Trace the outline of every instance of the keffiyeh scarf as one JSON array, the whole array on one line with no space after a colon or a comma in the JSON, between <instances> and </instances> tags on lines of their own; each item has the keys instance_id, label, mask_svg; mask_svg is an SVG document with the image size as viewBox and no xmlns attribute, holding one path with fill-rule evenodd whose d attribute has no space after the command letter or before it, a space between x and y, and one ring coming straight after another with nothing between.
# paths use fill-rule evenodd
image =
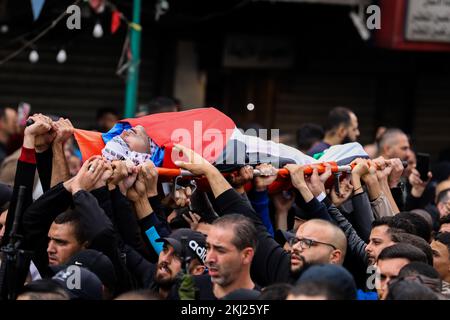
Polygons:
<instances>
[{"instance_id":1,"label":"keffiyeh scarf","mask_svg":"<svg viewBox=\"0 0 450 320\"><path fill-rule=\"evenodd\" d=\"M150 160L153 152L157 146L154 143L150 138L150 154L131 151L129 147L123 139L119 136L116 136L110 140L102 150L103 157L110 161L119 160L124 160L128 162L132 162L136 166L144 163Z\"/></svg>"}]
</instances>

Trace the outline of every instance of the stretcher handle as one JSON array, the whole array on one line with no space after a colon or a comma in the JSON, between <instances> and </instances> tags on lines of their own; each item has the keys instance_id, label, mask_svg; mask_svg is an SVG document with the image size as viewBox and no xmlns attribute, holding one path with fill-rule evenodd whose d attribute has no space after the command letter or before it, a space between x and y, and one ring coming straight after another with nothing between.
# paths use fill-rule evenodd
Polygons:
<instances>
[{"instance_id":1,"label":"stretcher handle","mask_svg":"<svg viewBox=\"0 0 450 320\"><path fill-rule=\"evenodd\" d=\"M195 175L189 171L184 169L174 168L165 168L157 167L158 175L168 177L175 177L179 176L186 177L191 177ZM317 167L318 169L318 173L321 174L325 172L326 166L322 164L314 164L306 166L304 171L306 175L312 174L314 168ZM330 162L332 173L341 172L350 172L352 168L350 165L339 166L335 163ZM282 168L277 170L277 175L282 178L286 178L289 177L289 172L286 168ZM257 169L253 169L254 176L261 176L261 172Z\"/></svg>"}]
</instances>

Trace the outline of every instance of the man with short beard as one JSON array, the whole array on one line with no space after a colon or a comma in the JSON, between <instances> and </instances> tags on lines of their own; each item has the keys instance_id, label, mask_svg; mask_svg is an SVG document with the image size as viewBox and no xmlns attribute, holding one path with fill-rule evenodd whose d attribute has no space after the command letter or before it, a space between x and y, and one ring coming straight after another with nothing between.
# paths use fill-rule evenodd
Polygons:
<instances>
[{"instance_id":1,"label":"man with short beard","mask_svg":"<svg viewBox=\"0 0 450 320\"><path fill-rule=\"evenodd\" d=\"M206 255L205 236L201 233L184 228L180 228L171 233L169 237L162 238L156 241L164 243L163 249L159 255L158 261L154 275L153 283L149 286L154 289L158 289L161 298L166 298L173 285L179 278L181 272L187 273L193 275L200 275L204 273L205 269L204 263Z\"/></svg>"},{"instance_id":2,"label":"man with short beard","mask_svg":"<svg viewBox=\"0 0 450 320\"><path fill-rule=\"evenodd\" d=\"M192 277L196 293L194 299L203 300L209 300L220 299L237 290L242 289L259 291L259 289L252 280L250 274L250 269L256 247L256 230L251 220L244 216L239 214L229 214L216 219L212 224L209 229L206 243L207 251L205 263L208 270L208 274ZM171 296L172 299L183 299L178 287Z\"/></svg>"},{"instance_id":3,"label":"man with short beard","mask_svg":"<svg viewBox=\"0 0 450 320\"><path fill-rule=\"evenodd\" d=\"M156 264L151 263L146 260L136 252L132 250L127 253L127 266L138 279L140 283L140 288L147 288L158 294L159 298L164 299L171 298L169 295L175 284L179 283L184 274L195 275L202 275L205 271L205 267L204 263L206 255L206 251L205 236L199 232L193 231L190 229L182 228L174 231L167 237L156 240L163 243L163 249L160 253Z\"/></svg>"},{"instance_id":4,"label":"man with short beard","mask_svg":"<svg viewBox=\"0 0 450 320\"><path fill-rule=\"evenodd\" d=\"M324 139L313 146L307 153L308 155L313 156L318 153L320 153L334 145L356 142L360 134L358 127L358 119L354 112L347 108L343 107L335 107L329 112L326 125L325 126L325 135Z\"/></svg>"}]
</instances>

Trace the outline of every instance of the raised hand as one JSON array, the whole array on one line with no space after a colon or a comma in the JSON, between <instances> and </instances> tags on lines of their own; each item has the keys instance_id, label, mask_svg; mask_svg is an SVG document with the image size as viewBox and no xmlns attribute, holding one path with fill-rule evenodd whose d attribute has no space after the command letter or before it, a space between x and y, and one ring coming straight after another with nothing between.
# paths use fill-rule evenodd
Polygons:
<instances>
[{"instance_id":1,"label":"raised hand","mask_svg":"<svg viewBox=\"0 0 450 320\"><path fill-rule=\"evenodd\" d=\"M113 172L108 182L111 185L117 185L123 180L128 177L128 175L132 173L132 167L128 168L125 162L125 161L120 160L116 160L111 162L111 165Z\"/></svg>"},{"instance_id":2,"label":"raised hand","mask_svg":"<svg viewBox=\"0 0 450 320\"><path fill-rule=\"evenodd\" d=\"M307 187L304 174L304 169L302 166L294 164L288 164L284 167L289 171L292 185L297 189L303 188Z\"/></svg>"},{"instance_id":3,"label":"raised hand","mask_svg":"<svg viewBox=\"0 0 450 320\"><path fill-rule=\"evenodd\" d=\"M133 186L137 178L138 173L140 169L140 168L136 166L131 166L133 167L127 167L128 173L127 177L119 181L118 185L122 194L127 195L127 191Z\"/></svg>"},{"instance_id":4,"label":"raised hand","mask_svg":"<svg viewBox=\"0 0 450 320\"><path fill-rule=\"evenodd\" d=\"M45 116L41 114L36 114L30 117L27 119L31 119L35 122L33 124L25 128L24 135L30 135L35 137L39 135L42 135L48 132L52 129L52 120L46 116Z\"/></svg>"},{"instance_id":5,"label":"raised hand","mask_svg":"<svg viewBox=\"0 0 450 320\"><path fill-rule=\"evenodd\" d=\"M141 171L141 167L138 167L137 176L133 185L128 189L126 194L128 199L133 202L136 202L141 199L147 199L147 192L145 180L145 176Z\"/></svg>"},{"instance_id":6,"label":"raised hand","mask_svg":"<svg viewBox=\"0 0 450 320\"><path fill-rule=\"evenodd\" d=\"M144 178L147 194L147 198L152 197L157 195L158 193L157 191L158 173L153 163L154 162L149 161L144 164L141 167L139 174L143 176Z\"/></svg>"},{"instance_id":7,"label":"raised hand","mask_svg":"<svg viewBox=\"0 0 450 320\"><path fill-rule=\"evenodd\" d=\"M261 173L262 174L259 176L254 178L255 186L255 190L258 191L262 191L266 190L268 186L274 182L277 178L277 170L270 164L261 164L256 167Z\"/></svg>"},{"instance_id":8,"label":"raised hand","mask_svg":"<svg viewBox=\"0 0 450 320\"><path fill-rule=\"evenodd\" d=\"M104 170L102 174L98 180L94 187L94 189L97 189L106 186L108 180L109 180L113 173L112 165L107 161L105 159L101 159L102 162L103 160Z\"/></svg>"},{"instance_id":9,"label":"raised hand","mask_svg":"<svg viewBox=\"0 0 450 320\"><path fill-rule=\"evenodd\" d=\"M396 187L399 183L404 171L404 168L402 162L399 158L394 158L396 159L390 159L390 166L392 167L392 171L388 177L389 187L392 188Z\"/></svg>"},{"instance_id":10,"label":"raised hand","mask_svg":"<svg viewBox=\"0 0 450 320\"><path fill-rule=\"evenodd\" d=\"M86 161L83 165L80 170L75 177L65 182L64 185L68 191L74 194L80 190L90 191L93 190L106 169L104 160L99 156L93 156Z\"/></svg>"},{"instance_id":11,"label":"raised hand","mask_svg":"<svg viewBox=\"0 0 450 320\"><path fill-rule=\"evenodd\" d=\"M185 221L189 223L190 227L193 231L197 231L198 227L200 222L201 216L196 213L189 211L189 213L187 214L182 214L182 218L183 217Z\"/></svg>"},{"instance_id":12,"label":"raised hand","mask_svg":"<svg viewBox=\"0 0 450 320\"><path fill-rule=\"evenodd\" d=\"M352 162L352 164L356 164L353 168L351 174L352 172L352 176L354 175L360 178L364 176L369 173L369 163L368 161L364 159L359 158Z\"/></svg>"},{"instance_id":13,"label":"raised hand","mask_svg":"<svg viewBox=\"0 0 450 320\"><path fill-rule=\"evenodd\" d=\"M353 186L350 182L347 178L340 181L339 186L340 193L338 196L335 189L333 188L330 193L330 196L333 203L336 207L338 207L348 200L351 196L353 191Z\"/></svg>"},{"instance_id":14,"label":"raised hand","mask_svg":"<svg viewBox=\"0 0 450 320\"><path fill-rule=\"evenodd\" d=\"M46 135L48 138L45 142L49 142L47 146L44 151L48 148L48 146L51 142L51 136L49 133L52 127L51 124L51 120L47 117L40 114L36 114L28 118L34 120L33 124L25 128L24 134L23 147L31 149L35 149L40 152L39 146L44 143L37 138L37 137Z\"/></svg>"},{"instance_id":15,"label":"raised hand","mask_svg":"<svg viewBox=\"0 0 450 320\"><path fill-rule=\"evenodd\" d=\"M179 160L175 161L175 165L176 165L184 169L188 170L195 175L203 175L207 174L210 170L216 170L212 164L210 163L200 155L195 152L194 151L179 144L177 144L173 147L173 151L178 152L183 154L183 160Z\"/></svg>"},{"instance_id":16,"label":"raised hand","mask_svg":"<svg viewBox=\"0 0 450 320\"><path fill-rule=\"evenodd\" d=\"M244 186L248 182L252 181L253 177L253 169L251 166L247 165L240 168L239 172L231 174L229 181L233 188L240 188Z\"/></svg>"},{"instance_id":17,"label":"raised hand","mask_svg":"<svg viewBox=\"0 0 450 320\"><path fill-rule=\"evenodd\" d=\"M427 181L422 181L420 177L420 174L417 169L413 168L411 173L408 179L412 187L411 192L412 195L417 198L420 198L423 194L428 183L430 182L432 177L432 173L428 171L428 177Z\"/></svg>"},{"instance_id":18,"label":"raised hand","mask_svg":"<svg viewBox=\"0 0 450 320\"><path fill-rule=\"evenodd\" d=\"M64 143L72 136L74 132L74 128L70 120L61 118L57 121L52 123L52 127L53 129L56 133L56 135L54 139L54 143L59 143L63 144Z\"/></svg>"},{"instance_id":19,"label":"raised hand","mask_svg":"<svg viewBox=\"0 0 450 320\"><path fill-rule=\"evenodd\" d=\"M311 176L306 178L305 180L307 184L308 187L315 197L319 195L323 192L325 192L325 185L324 185L328 178L332 175L331 167L332 166L326 163L327 164L324 164L326 168L324 172L320 175L318 173L318 169L314 167L313 172Z\"/></svg>"}]
</instances>

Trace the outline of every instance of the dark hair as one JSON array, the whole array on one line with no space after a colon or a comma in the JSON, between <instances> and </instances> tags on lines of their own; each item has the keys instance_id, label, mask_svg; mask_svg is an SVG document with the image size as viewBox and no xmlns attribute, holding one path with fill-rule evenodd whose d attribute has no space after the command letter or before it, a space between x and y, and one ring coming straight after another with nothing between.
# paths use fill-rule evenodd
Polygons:
<instances>
[{"instance_id":1,"label":"dark hair","mask_svg":"<svg viewBox=\"0 0 450 320\"><path fill-rule=\"evenodd\" d=\"M29 283L23 287L22 291L21 291L20 295L27 295L30 300L69 300L70 298L68 293L60 284L56 282L51 279L41 279Z\"/></svg>"},{"instance_id":2,"label":"dark hair","mask_svg":"<svg viewBox=\"0 0 450 320\"><path fill-rule=\"evenodd\" d=\"M403 243L399 243L385 248L379 253L378 260L385 260L389 259L402 258L406 259L410 262L420 262L427 263L427 258L424 252L419 249L411 244Z\"/></svg>"},{"instance_id":3,"label":"dark hair","mask_svg":"<svg viewBox=\"0 0 450 320\"><path fill-rule=\"evenodd\" d=\"M395 281L390 283L386 300L438 300L438 296L429 288L424 285L418 283L414 281L408 280L401 280L399 281Z\"/></svg>"},{"instance_id":4,"label":"dark hair","mask_svg":"<svg viewBox=\"0 0 450 320\"><path fill-rule=\"evenodd\" d=\"M441 232L443 233L439 233L435 236L435 240L442 243L442 244L446 245L450 255L450 232Z\"/></svg>"},{"instance_id":5,"label":"dark hair","mask_svg":"<svg viewBox=\"0 0 450 320\"><path fill-rule=\"evenodd\" d=\"M392 139L398 135L402 135L406 134L400 129L396 128L390 128L386 130L381 137L378 144L381 151L384 146L384 145L391 141Z\"/></svg>"},{"instance_id":6,"label":"dark hair","mask_svg":"<svg viewBox=\"0 0 450 320\"><path fill-rule=\"evenodd\" d=\"M88 240L87 236L82 227L81 229L80 217L79 213L73 210L67 210L56 217L54 221L55 224L65 224L69 223L73 226L74 230L74 235L76 239L79 244L82 244Z\"/></svg>"},{"instance_id":7,"label":"dark hair","mask_svg":"<svg viewBox=\"0 0 450 320\"><path fill-rule=\"evenodd\" d=\"M385 216L387 217L382 217L373 221L372 224L372 228L373 228L384 225L388 226L390 222L392 219L392 217L391 217Z\"/></svg>"},{"instance_id":8,"label":"dark hair","mask_svg":"<svg viewBox=\"0 0 450 320\"><path fill-rule=\"evenodd\" d=\"M410 233L418 236L429 242L431 238L431 233L432 231L430 226L426 219L419 215L411 212L401 212L392 217L389 223L389 227L401 229L408 233Z\"/></svg>"},{"instance_id":9,"label":"dark hair","mask_svg":"<svg viewBox=\"0 0 450 320\"><path fill-rule=\"evenodd\" d=\"M229 214L221 217L215 220L211 225L223 227L232 226L234 231L234 237L232 241L233 245L239 250L243 250L246 248L250 247L256 250L257 242L257 231L252 220L247 217L240 214Z\"/></svg>"},{"instance_id":10,"label":"dark hair","mask_svg":"<svg viewBox=\"0 0 450 320\"><path fill-rule=\"evenodd\" d=\"M293 288L294 287L290 284L286 283L277 283L268 286L262 290L261 294L258 298L258 300L286 300L287 297L289 293Z\"/></svg>"},{"instance_id":11,"label":"dark hair","mask_svg":"<svg viewBox=\"0 0 450 320\"><path fill-rule=\"evenodd\" d=\"M338 128L338 127L342 125L346 126L346 127L350 125L351 121L350 114L353 112L349 109L344 107L335 107L329 112L326 125L325 126L325 132L329 132L334 130Z\"/></svg>"},{"instance_id":12,"label":"dark hair","mask_svg":"<svg viewBox=\"0 0 450 320\"><path fill-rule=\"evenodd\" d=\"M301 125L298 129L296 133L297 145L300 150L308 150L312 147L315 142L322 140L324 136L324 132L321 126L313 123L306 123Z\"/></svg>"},{"instance_id":13,"label":"dark hair","mask_svg":"<svg viewBox=\"0 0 450 320\"><path fill-rule=\"evenodd\" d=\"M5 116L5 108L1 107L0 108L0 120L2 120Z\"/></svg>"},{"instance_id":14,"label":"dark hair","mask_svg":"<svg viewBox=\"0 0 450 320\"><path fill-rule=\"evenodd\" d=\"M440 217L439 223L440 225L445 224L450 224L450 215L447 215L445 216L441 218Z\"/></svg>"},{"instance_id":15,"label":"dark hair","mask_svg":"<svg viewBox=\"0 0 450 320\"><path fill-rule=\"evenodd\" d=\"M412 234L410 234L403 232L396 232L391 235L391 237L392 241L396 243L405 243L410 244L421 250L426 255L428 264L432 266L433 264L433 252L431 247L429 243L422 238Z\"/></svg>"},{"instance_id":16,"label":"dark hair","mask_svg":"<svg viewBox=\"0 0 450 320\"><path fill-rule=\"evenodd\" d=\"M446 201L450 200L450 188L449 188L440 192L437 197L437 203L444 202L448 202Z\"/></svg>"},{"instance_id":17,"label":"dark hair","mask_svg":"<svg viewBox=\"0 0 450 320\"><path fill-rule=\"evenodd\" d=\"M129 291L121 294L114 299L116 300L160 300L159 296L153 291L149 289L137 289L139 290Z\"/></svg>"},{"instance_id":18,"label":"dark hair","mask_svg":"<svg viewBox=\"0 0 450 320\"><path fill-rule=\"evenodd\" d=\"M421 262L411 262L403 267L400 271L398 275L398 277L405 277L413 275L421 275L434 279L440 279L440 276L438 272L433 267L428 264Z\"/></svg>"},{"instance_id":19,"label":"dark hair","mask_svg":"<svg viewBox=\"0 0 450 320\"><path fill-rule=\"evenodd\" d=\"M328 281L320 280L309 280L302 283L296 286L288 293L297 296L303 295L308 297L319 296L325 296L327 300L354 300L354 297L349 297L346 292L332 283Z\"/></svg>"},{"instance_id":20,"label":"dark hair","mask_svg":"<svg viewBox=\"0 0 450 320\"><path fill-rule=\"evenodd\" d=\"M118 117L119 117L119 114L116 109L108 107L104 107L106 108L101 108L97 110L96 115L96 120L100 119L101 118L105 115L110 113Z\"/></svg>"},{"instance_id":21,"label":"dark hair","mask_svg":"<svg viewBox=\"0 0 450 320\"><path fill-rule=\"evenodd\" d=\"M149 112L151 113L155 113L173 111L172 109L176 107L177 106L176 102L172 99L167 97L160 96L155 98L150 101L148 106L149 108Z\"/></svg>"}]
</instances>

